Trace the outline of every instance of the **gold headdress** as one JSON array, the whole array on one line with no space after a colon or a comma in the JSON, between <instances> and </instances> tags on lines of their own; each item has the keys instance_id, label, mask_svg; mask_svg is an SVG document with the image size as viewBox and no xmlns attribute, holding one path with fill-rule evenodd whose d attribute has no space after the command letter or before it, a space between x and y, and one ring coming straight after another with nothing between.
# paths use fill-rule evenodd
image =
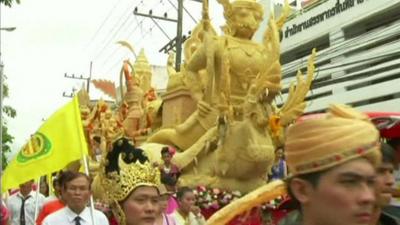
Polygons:
<instances>
[{"instance_id":1,"label":"gold headdress","mask_svg":"<svg viewBox=\"0 0 400 225\"><path fill-rule=\"evenodd\" d=\"M287 164L292 175L297 175L310 173L324 170L335 166L356 158L362 157L366 158L376 166L380 161L379 140L379 133L373 124L369 122L367 116L345 105L332 105L325 117L316 119L311 119L295 124L289 128L286 136L285 149Z\"/></svg>"},{"instance_id":2,"label":"gold headdress","mask_svg":"<svg viewBox=\"0 0 400 225\"><path fill-rule=\"evenodd\" d=\"M263 12L264 12L263 9L262 5L260 4L255 0L236 0L231 2L228 0L216 0L223 6L224 10L224 16L226 20L228 20L232 18L233 8L247 8L252 9L260 13L260 17L262 20Z\"/></svg>"},{"instance_id":3,"label":"gold headdress","mask_svg":"<svg viewBox=\"0 0 400 225\"><path fill-rule=\"evenodd\" d=\"M101 184L106 193L106 200L111 206L115 215L119 221L119 224L125 225L125 215L120 206L120 202L126 199L137 187L144 186L151 186L157 188L160 182L160 173L158 169L155 169L144 154L143 150L133 147L126 138L122 138L113 143L113 149L102 158L101 165L101 171L99 175Z\"/></svg>"}]
</instances>

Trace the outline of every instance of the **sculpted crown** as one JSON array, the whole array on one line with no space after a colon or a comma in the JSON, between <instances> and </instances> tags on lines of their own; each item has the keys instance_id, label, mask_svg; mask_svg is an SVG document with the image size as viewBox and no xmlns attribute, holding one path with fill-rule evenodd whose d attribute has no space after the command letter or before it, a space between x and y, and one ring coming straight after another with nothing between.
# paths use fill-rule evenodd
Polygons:
<instances>
[{"instance_id":1,"label":"sculpted crown","mask_svg":"<svg viewBox=\"0 0 400 225\"><path fill-rule=\"evenodd\" d=\"M232 0L234 1L226 0L218 0L219 3L223 5L224 9L226 10L232 7L244 7L257 9L262 8L261 4L258 3L257 0Z\"/></svg>"},{"instance_id":2,"label":"sculpted crown","mask_svg":"<svg viewBox=\"0 0 400 225\"><path fill-rule=\"evenodd\" d=\"M216 0L223 6L224 10L224 16L226 19L230 19L232 17L233 9L236 8L248 8L253 10L257 12L262 15L263 13L263 6L255 0L236 0L232 1L228 0Z\"/></svg>"},{"instance_id":3,"label":"sculpted crown","mask_svg":"<svg viewBox=\"0 0 400 225\"><path fill-rule=\"evenodd\" d=\"M256 0L234 0L236 1L232 1L231 4L234 7L240 7L240 6L244 7L257 8L261 6Z\"/></svg>"},{"instance_id":4,"label":"sculpted crown","mask_svg":"<svg viewBox=\"0 0 400 225\"><path fill-rule=\"evenodd\" d=\"M107 197L110 202L120 202L127 198L134 189L140 186L152 186L157 187L160 182L160 174L159 170L153 167L141 149L135 148L128 143L127 139L122 138L118 140L114 144L113 150L108 153L106 157L103 157L102 166L103 171L100 178Z\"/></svg>"},{"instance_id":5,"label":"sculpted crown","mask_svg":"<svg viewBox=\"0 0 400 225\"><path fill-rule=\"evenodd\" d=\"M105 189L110 200L121 201L127 198L132 191L136 188L140 186L151 186L158 187L160 180L160 175L159 170L155 169L148 161L143 164L139 162L128 164L124 163L120 155L119 159L120 169L120 173L114 172L110 173L106 179L103 179L102 183Z\"/></svg>"}]
</instances>

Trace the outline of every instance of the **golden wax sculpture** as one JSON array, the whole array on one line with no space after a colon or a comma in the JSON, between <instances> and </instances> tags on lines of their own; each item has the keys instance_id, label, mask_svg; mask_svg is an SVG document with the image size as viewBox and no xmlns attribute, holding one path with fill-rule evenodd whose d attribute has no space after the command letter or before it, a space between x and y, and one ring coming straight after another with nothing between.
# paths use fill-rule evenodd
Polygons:
<instances>
[{"instance_id":1,"label":"golden wax sculpture","mask_svg":"<svg viewBox=\"0 0 400 225\"><path fill-rule=\"evenodd\" d=\"M288 11L287 5L282 17L277 21L271 17L261 45L251 40L263 18L263 8L254 0L218 0L224 6L224 15L227 21L223 35L218 36L209 22L207 1L203 1L203 19L194 29L191 36L185 43L184 49L185 59L180 72L174 71L172 56L168 63L169 82L167 92L182 87L189 89L198 103L197 110L184 122L174 128L162 129L150 136L145 144L141 146L153 162L159 160L161 145L173 145L179 149L172 161L183 170L179 185L196 186L200 185L244 192L249 192L265 184L265 178L275 158L274 151L276 147L282 145L284 128L302 114L305 107L304 99L310 87L313 76L315 50L309 60L307 76L304 80L302 73L297 73L297 85L291 85L287 101L280 109L274 105L275 96L280 93L281 68L279 60L280 56L279 30L282 26ZM111 113L100 104L87 112L86 123L89 130L100 130L108 120L113 128L109 129L110 135L102 132L102 149L107 150L107 146L113 136L121 135L121 125L124 134L133 139L150 131L152 119L146 111L147 106L158 107L162 104L151 103L156 97L154 90L150 89L146 91L149 76L147 72L150 67L146 65L147 60L143 60L144 54L140 54L134 67L128 60L124 61L120 76L121 86L123 74L126 82L126 94L121 87L121 100L118 104L118 110ZM106 83L102 85L112 95L116 96L116 90L111 91L110 83ZM127 42L118 42L124 46L134 50ZM100 121L97 124L90 121Z\"/></svg>"},{"instance_id":2,"label":"golden wax sculpture","mask_svg":"<svg viewBox=\"0 0 400 225\"><path fill-rule=\"evenodd\" d=\"M201 185L245 192L249 192L264 184L266 175L273 163L275 157L274 149L282 144L284 128L302 114L305 107L304 99L309 89L313 78L315 50L309 60L307 76L304 80L302 73L297 73L297 84L290 87L289 96L286 102L281 108L277 108L273 103L275 96L279 94L281 89L280 81L281 77L279 31L289 10L287 5L282 17L277 21L271 17L261 45L251 40L263 18L263 10L260 4L253 0L235 0L231 3L227 0L218 0L223 5L226 25L223 29L224 35L217 36L209 22L207 1L203 1L203 19L194 30L193 39L189 39L185 45L185 61L181 69L181 80L177 79L169 87L185 84L191 90L193 95L198 101L198 108L186 121L174 128L162 129L148 138L147 142L171 145L178 147L178 153L173 157L173 162L184 171L180 179L180 185L195 186Z\"/></svg>"},{"instance_id":3,"label":"golden wax sculpture","mask_svg":"<svg viewBox=\"0 0 400 225\"><path fill-rule=\"evenodd\" d=\"M113 112L112 116L123 128L126 137L134 139L140 136L146 135L153 129L157 129L153 121L157 120L157 113L161 105L161 99L156 95L155 90L151 86L152 73L150 64L149 64L143 49L142 49L136 59L135 63L133 65L128 59L123 61L120 76L119 97L118 99L117 89L113 82L102 80L92 80L95 86L113 99L114 103L117 107ZM127 41L119 41L117 43L127 48L136 56L133 48Z\"/></svg>"},{"instance_id":4,"label":"golden wax sculpture","mask_svg":"<svg viewBox=\"0 0 400 225\"><path fill-rule=\"evenodd\" d=\"M80 94L82 118L91 151L91 157L89 160L90 173L94 178L94 195L96 199L102 199L104 191L98 181L97 172L99 168L99 159L96 157L110 149L112 143L118 138L124 136L132 140L138 139L144 137L153 129L157 129L156 124L152 122L157 119L159 109L161 105L161 100L156 94L154 89L150 86L151 80L151 68L142 49L133 65L128 59L123 61L120 74L119 97L117 91L118 91L113 82L104 80L94 80L92 81L95 86L109 96L113 100L106 103L103 99L98 101L94 104L90 104L88 93L81 91ZM129 49L134 54L133 48L127 41L120 41L117 43ZM100 143L98 148L93 138L97 136L100 138ZM94 152L99 150L101 152Z\"/></svg>"},{"instance_id":5,"label":"golden wax sculpture","mask_svg":"<svg viewBox=\"0 0 400 225\"><path fill-rule=\"evenodd\" d=\"M146 94L151 88L151 82L152 76L151 67L146 57L143 49L142 49L137 57L137 58L134 65L135 71L135 72L139 78L138 78L140 81L140 87Z\"/></svg>"}]
</instances>

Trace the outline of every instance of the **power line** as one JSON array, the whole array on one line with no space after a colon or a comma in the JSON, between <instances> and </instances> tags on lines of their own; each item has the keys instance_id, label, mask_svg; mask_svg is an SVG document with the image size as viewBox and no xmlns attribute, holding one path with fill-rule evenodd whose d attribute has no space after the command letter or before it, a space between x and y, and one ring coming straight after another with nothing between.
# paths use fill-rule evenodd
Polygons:
<instances>
[{"instance_id":1,"label":"power line","mask_svg":"<svg viewBox=\"0 0 400 225\"><path fill-rule=\"evenodd\" d=\"M112 9L111 9L106 17L102 22L92 37L87 45L86 44L85 50L90 44L91 43L92 43L97 36L99 32L103 27L110 17L114 11L121 1L122 0L118 0L120 1L116 2Z\"/></svg>"},{"instance_id":2,"label":"power line","mask_svg":"<svg viewBox=\"0 0 400 225\"><path fill-rule=\"evenodd\" d=\"M122 62L122 60L128 56L129 54L130 53L125 53L123 57L119 57L121 58L115 62L107 71L106 74L110 73L118 64ZM155 26L154 24L141 38L137 43L138 47L140 44L145 38L148 34L150 34Z\"/></svg>"},{"instance_id":3,"label":"power line","mask_svg":"<svg viewBox=\"0 0 400 225\"><path fill-rule=\"evenodd\" d=\"M111 38L109 38L107 42L100 51L94 58L98 58L110 44L114 39L117 35L118 33L127 22L132 14L129 13L128 12L132 9L128 7L126 11L123 13L125 14L128 13L128 15L121 25L118 28L111 36ZM153 8L157 6L162 3L159 1L150 8ZM143 1L142 1L133 8L136 8L141 4L143 5Z\"/></svg>"},{"instance_id":4,"label":"power line","mask_svg":"<svg viewBox=\"0 0 400 225\"><path fill-rule=\"evenodd\" d=\"M92 58L95 59L99 57L103 52L112 40L113 38L119 31L122 27L126 23L130 16L130 13L131 7L127 7L118 20L115 24L110 30L107 35L102 42L104 45L103 46L100 51L96 52L98 53ZM125 16L128 15L128 17ZM125 19L125 20L122 19L126 18ZM123 22L122 23L122 24L119 23ZM120 24L119 26L117 25ZM107 43L105 44L103 43Z\"/></svg>"},{"instance_id":5,"label":"power line","mask_svg":"<svg viewBox=\"0 0 400 225\"><path fill-rule=\"evenodd\" d=\"M183 8L184 10L194 22L195 24L199 23L197 21L184 6ZM174 3L170 1L172 0L168 0L169 3L177 10L178 10L178 7L174 4L172 4Z\"/></svg>"},{"instance_id":6,"label":"power line","mask_svg":"<svg viewBox=\"0 0 400 225\"><path fill-rule=\"evenodd\" d=\"M135 19L137 23L135 27L134 27L132 31L128 32L129 33L125 40L129 39L136 31L139 28L141 28L141 31L143 27L143 23L146 18L141 19L141 21L138 20L136 16L134 16ZM110 62L110 59L117 53L119 48L115 48L111 54L103 61L102 65L104 65L108 62ZM114 62L113 66L107 71L109 71L117 65L121 60L122 59L118 59L118 60ZM135 49L138 45L138 43L137 42L132 42L134 43L134 47ZM171 6L166 12L169 12L172 8ZM141 37L142 37L147 33L144 33L142 32ZM137 40L140 42L141 42L142 39ZM155 7L157 5L156 3ZM128 54L124 55L127 56L127 55ZM152 29L154 26L151 28Z\"/></svg>"},{"instance_id":7,"label":"power line","mask_svg":"<svg viewBox=\"0 0 400 225\"><path fill-rule=\"evenodd\" d=\"M119 48L117 46L108 57L103 61L102 65L105 65L106 63L107 62L116 54ZM132 32L129 32L129 34L127 38L124 39L128 39L138 28L143 23L144 19L141 19L143 20L139 22L134 28Z\"/></svg>"},{"instance_id":8,"label":"power line","mask_svg":"<svg viewBox=\"0 0 400 225\"><path fill-rule=\"evenodd\" d=\"M121 25L118 28L112 35L111 38L109 38L107 42L94 58L94 59L98 58L109 45L114 39L118 33L127 22L129 19L131 15L128 15Z\"/></svg>"}]
</instances>

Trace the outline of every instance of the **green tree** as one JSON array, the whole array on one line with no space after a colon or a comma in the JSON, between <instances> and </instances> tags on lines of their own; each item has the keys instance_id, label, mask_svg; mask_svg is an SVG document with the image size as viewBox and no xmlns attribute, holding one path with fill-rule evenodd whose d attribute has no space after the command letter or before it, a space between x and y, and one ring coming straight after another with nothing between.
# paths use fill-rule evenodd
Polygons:
<instances>
[{"instance_id":1,"label":"green tree","mask_svg":"<svg viewBox=\"0 0 400 225\"><path fill-rule=\"evenodd\" d=\"M11 152L11 146L10 146L13 142L14 138L8 131L7 123L3 120L2 123L3 123L2 130L2 153L1 151L2 157L2 167L3 171L4 169L8 164L8 161L6 155L7 153ZM4 104L2 114L3 114L3 118L14 118L16 115L16 110L10 106ZM9 95L9 89L7 85L5 83L6 77L3 77L3 99L8 97Z\"/></svg>"},{"instance_id":2,"label":"green tree","mask_svg":"<svg viewBox=\"0 0 400 225\"><path fill-rule=\"evenodd\" d=\"M11 7L13 3L13 2L17 2L15 3L20 4L20 0L0 0L0 3L5 5L9 7Z\"/></svg>"}]
</instances>

